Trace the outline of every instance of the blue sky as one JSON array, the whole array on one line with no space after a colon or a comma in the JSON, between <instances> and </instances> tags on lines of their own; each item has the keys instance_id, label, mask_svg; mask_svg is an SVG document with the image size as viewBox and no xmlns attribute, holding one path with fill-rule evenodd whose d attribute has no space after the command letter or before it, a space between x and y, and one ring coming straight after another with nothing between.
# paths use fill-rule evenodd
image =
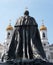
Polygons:
<instances>
[{"instance_id":1,"label":"blue sky","mask_svg":"<svg viewBox=\"0 0 53 65\"><path fill-rule=\"evenodd\" d=\"M41 22L43 18L44 20L44 24L46 25L48 34L48 40L50 44L53 43L53 0L0 0L0 42L3 43L5 39L6 31L6 27L7 27L9 23L9 19L13 20L11 21L12 25L13 26L14 26L16 21L19 17L23 15L25 9L27 6L30 13L30 15L34 17L35 18L37 23L38 23L39 27L40 27L42 22Z\"/></svg>"}]
</instances>

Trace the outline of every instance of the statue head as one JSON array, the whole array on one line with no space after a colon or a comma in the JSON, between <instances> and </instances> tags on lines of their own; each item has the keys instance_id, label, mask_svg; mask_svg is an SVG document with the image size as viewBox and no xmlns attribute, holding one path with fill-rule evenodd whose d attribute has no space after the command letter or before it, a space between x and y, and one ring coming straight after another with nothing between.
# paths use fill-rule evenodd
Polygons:
<instances>
[{"instance_id":1,"label":"statue head","mask_svg":"<svg viewBox=\"0 0 53 65\"><path fill-rule=\"evenodd\" d=\"M24 13L24 15L29 16L29 11L27 9Z\"/></svg>"}]
</instances>

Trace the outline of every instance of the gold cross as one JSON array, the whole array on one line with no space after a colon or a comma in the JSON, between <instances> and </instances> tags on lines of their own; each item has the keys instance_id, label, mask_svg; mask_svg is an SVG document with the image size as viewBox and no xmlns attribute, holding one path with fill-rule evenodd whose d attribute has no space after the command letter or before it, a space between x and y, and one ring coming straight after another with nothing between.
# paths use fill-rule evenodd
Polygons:
<instances>
[{"instance_id":1,"label":"gold cross","mask_svg":"<svg viewBox=\"0 0 53 65\"><path fill-rule=\"evenodd\" d=\"M42 25L44 25L44 20L42 18Z\"/></svg>"},{"instance_id":2,"label":"gold cross","mask_svg":"<svg viewBox=\"0 0 53 65\"><path fill-rule=\"evenodd\" d=\"M28 10L28 7L25 7L25 10Z\"/></svg>"},{"instance_id":3,"label":"gold cross","mask_svg":"<svg viewBox=\"0 0 53 65\"><path fill-rule=\"evenodd\" d=\"M9 19L10 24L11 26L11 19Z\"/></svg>"}]
</instances>

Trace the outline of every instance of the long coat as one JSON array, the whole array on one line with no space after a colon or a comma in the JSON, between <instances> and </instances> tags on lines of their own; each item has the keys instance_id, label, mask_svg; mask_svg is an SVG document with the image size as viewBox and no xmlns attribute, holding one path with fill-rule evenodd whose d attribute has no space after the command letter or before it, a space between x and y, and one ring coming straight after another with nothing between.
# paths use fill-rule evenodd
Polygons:
<instances>
[{"instance_id":1,"label":"long coat","mask_svg":"<svg viewBox=\"0 0 53 65\"><path fill-rule=\"evenodd\" d=\"M38 25L33 17L28 16L24 17L26 16L22 17L20 17L17 21L15 25L15 29L14 34L12 38L12 40L9 48L8 55L9 59L10 57L15 58L21 58L22 60L23 56L26 58L33 59L33 54L34 56L33 52L33 48L32 46L33 44L36 50L37 48L37 51L36 51L42 58L46 58L45 52L44 52L41 41L39 32L38 27ZM32 41L32 42L31 43L31 41ZM13 55L13 53L14 53L14 54Z\"/></svg>"}]
</instances>

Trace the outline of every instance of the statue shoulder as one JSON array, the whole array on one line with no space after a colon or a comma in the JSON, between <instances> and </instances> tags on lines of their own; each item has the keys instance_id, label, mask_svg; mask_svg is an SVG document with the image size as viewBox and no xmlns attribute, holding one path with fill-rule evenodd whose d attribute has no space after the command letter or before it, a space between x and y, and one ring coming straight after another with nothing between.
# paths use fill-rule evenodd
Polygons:
<instances>
[{"instance_id":1,"label":"statue shoulder","mask_svg":"<svg viewBox=\"0 0 53 65\"><path fill-rule=\"evenodd\" d=\"M22 25L22 24L24 17L22 15L20 18L19 16L19 20L18 18L15 25Z\"/></svg>"},{"instance_id":2,"label":"statue shoulder","mask_svg":"<svg viewBox=\"0 0 53 65\"><path fill-rule=\"evenodd\" d=\"M33 23L35 25L38 27L38 25L34 17L29 17L30 19Z\"/></svg>"}]
</instances>

